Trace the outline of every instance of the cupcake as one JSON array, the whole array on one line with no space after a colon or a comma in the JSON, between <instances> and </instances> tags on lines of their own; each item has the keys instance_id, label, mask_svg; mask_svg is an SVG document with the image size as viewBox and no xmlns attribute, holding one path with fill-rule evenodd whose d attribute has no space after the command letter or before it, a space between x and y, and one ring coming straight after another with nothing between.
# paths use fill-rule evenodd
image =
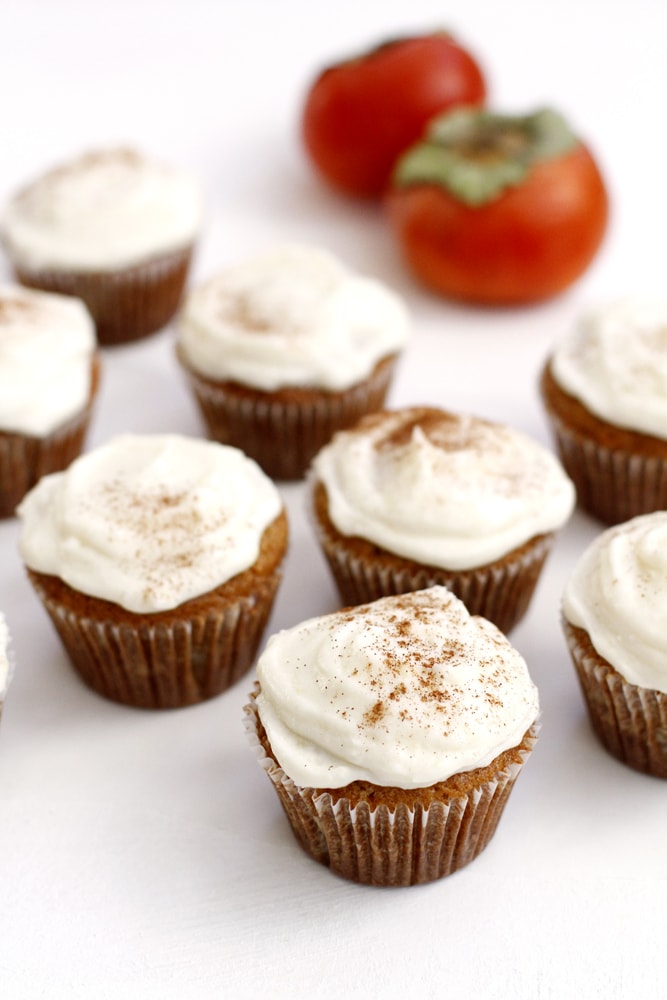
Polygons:
<instances>
[{"instance_id":1,"label":"cupcake","mask_svg":"<svg viewBox=\"0 0 667 1000\"><path fill-rule=\"evenodd\" d=\"M556 346L543 371L540 388L563 464L574 482L581 507L607 525L667 507L667 304L638 299L627 299L593 309L584 316L572 333Z\"/></svg>"},{"instance_id":2,"label":"cupcake","mask_svg":"<svg viewBox=\"0 0 667 1000\"><path fill-rule=\"evenodd\" d=\"M586 550L568 581L563 598L563 627L594 731L605 749L619 760L635 769L658 777L667 778L667 512L653 512L607 529Z\"/></svg>"},{"instance_id":3,"label":"cupcake","mask_svg":"<svg viewBox=\"0 0 667 1000\"><path fill-rule=\"evenodd\" d=\"M124 435L76 460L67 471L44 477L22 502L18 512L22 522L20 549L32 585L50 615L76 671L91 688L111 700L146 708L176 708L211 698L232 685L252 664L278 588L287 540L287 519L277 489L256 464L236 449L174 435Z\"/></svg>"},{"instance_id":4,"label":"cupcake","mask_svg":"<svg viewBox=\"0 0 667 1000\"><path fill-rule=\"evenodd\" d=\"M29 290L16 286L2 286L0 290L0 518L12 517L19 501L41 476L65 468L82 450L98 385L99 363L93 322L84 304L74 298Z\"/></svg>"},{"instance_id":5,"label":"cupcake","mask_svg":"<svg viewBox=\"0 0 667 1000\"><path fill-rule=\"evenodd\" d=\"M1 717L6 694L12 676L13 666L10 654L9 644L10 640L8 628L4 616L0 613L0 717Z\"/></svg>"},{"instance_id":6,"label":"cupcake","mask_svg":"<svg viewBox=\"0 0 667 1000\"><path fill-rule=\"evenodd\" d=\"M257 664L258 682L246 710L248 730L262 766L272 781L298 842L314 859L350 880L380 886L404 886L439 879L469 863L485 848L493 834L515 780L533 746L537 735L538 697L523 659L496 627L484 619L470 616L462 603L443 587L434 587L311 619L271 637Z\"/></svg>"},{"instance_id":7,"label":"cupcake","mask_svg":"<svg viewBox=\"0 0 667 1000\"><path fill-rule=\"evenodd\" d=\"M242 448L274 479L301 479L314 454L339 430L383 406L398 355L409 334L408 316L402 301L379 281L355 275L326 251L308 247L288 245L233 267L189 294L180 317L178 354L213 439Z\"/></svg>"},{"instance_id":8,"label":"cupcake","mask_svg":"<svg viewBox=\"0 0 667 1000\"><path fill-rule=\"evenodd\" d=\"M553 455L519 431L472 416L451 414L436 408L418 407L377 413L361 420L354 428L340 433L315 457L311 478L316 533L345 604L356 604L437 584L446 586L465 602L470 612L490 619L505 632L514 627L526 611L555 534L571 515L575 490Z\"/></svg>"},{"instance_id":9,"label":"cupcake","mask_svg":"<svg viewBox=\"0 0 667 1000\"><path fill-rule=\"evenodd\" d=\"M113 149L88 153L49 172L19 192L7 205L0 231L18 280L26 286L78 296L85 301L95 321L100 344L109 345L142 339L166 325L178 308L201 218L201 202L198 184L185 172L150 161L132 150Z\"/></svg>"}]
</instances>

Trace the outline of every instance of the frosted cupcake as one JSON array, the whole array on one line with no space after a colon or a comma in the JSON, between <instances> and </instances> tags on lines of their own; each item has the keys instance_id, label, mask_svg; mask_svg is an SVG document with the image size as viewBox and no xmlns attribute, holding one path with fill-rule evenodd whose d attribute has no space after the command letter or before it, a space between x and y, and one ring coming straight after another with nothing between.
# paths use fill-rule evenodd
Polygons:
<instances>
[{"instance_id":1,"label":"frosted cupcake","mask_svg":"<svg viewBox=\"0 0 667 1000\"><path fill-rule=\"evenodd\" d=\"M201 222L202 207L199 186L189 173L151 161L132 150L114 149L88 153L49 172L18 193L7 205L0 231L19 282L32 287L74 295L84 300L95 320L100 344L115 344L142 338L166 325L178 307Z\"/></svg>"},{"instance_id":2,"label":"frosted cupcake","mask_svg":"<svg viewBox=\"0 0 667 1000\"><path fill-rule=\"evenodd\" d=\"M1 286L0 291L0 517L12 517L19 501L41 476L65 468L82 450L98 385L99 365L93 321L83 303L70 297L36 292L16 286Z\"/></svg>"},{"instance_id":3,"label":"frosted cupcake","mask_svg":"<svg viewBox=\"0 0 667 1000\"><path fill-rule=\"evenodd\" d=\"M654 512L608 529L598 537L582 556L566 587L563 603L563 626L594 731L608 752L632 768L667 779L667 512Z\"/></svg>"},{"instance_id":4,"label":"frosted cupcake","mask_svg":"<svg viewBox=\"0 0 667 1000\"><path fill-rule=\"evenodd\" d=\"M1 718L4 703L8 687L12 677L13 667L11 659L9 646L10 640L8 628L4 616L0 613L0 716Z\"/></svg>"},{"instance_id":5,"label":"frosted cupcake","mask_svg":"<svg viewBox=\"0 0 667 1000\"><path fill-rule=\"evenodd\" d=\"M667 303L628 298L593 309L583 317L573 332L555 347L542 375L541 392L564 466L575 483L580 506L600 520L611 525L667 506Z\"/></svg>"},{"instance_id":6,"label":"frosted cupcake","mask_svg":"<svg viewBox=\"0 0 667 1000\"><path fill-rule=\"evenodd\" d=\"M251 666L279 585L287 538L287 521L279 493L257 465L236 449L174 435L124 435L76 460L67 471L43 478L18 507L23 522L19 547L31 581L52 619L75 669L89 686L107 698L140 707L159 708L179 707L211 698L229 687Z\"/></svg>"},{"instance_id":7,"label":"frosted cupcake","mask_svg":"<svg viewBox=\"0 0 667 1000\"><path fill-rule=\"evenodd\" d=\"M574 503L574 489L554 456L521 432L472 416L451 414L435 408L419 407L383 412L363 418L354 428L340 433L315 457L311 477L316 531L344 603L353 604L438 584L448 586L472 612L488 618L507 632L524 616L557 530L569 519Z\"/></svg>"},{"instance_id":8,"label":"frosted cupcake","mask_svg":"<svg viewBox=\"0 0 667 1000\"><path fill-rule=\"evenodd\" d=\"M236 265L189 294L180 318L178 352L212 438L244 449L273 479L300 479L314 454L330 439L333 433L383 406L397 358L409 335L409 320L400 298L379 282L353 273L329 253L315 248L288 245Z\"/></svg>"},{"instance_id":9,"label":"frosted cupcake","mask_svg":"<svg viewBox=\"0 0 667 1000\"><path fill-rule=\"evenodd\" d=\"M392 597L310 620L271 637L257 664L258 683L247 711L248 728L261 763L272 782L300 844L316 860L348 879L373 885L402 886L439 879L467 864L485 848L494 832L514 782L535 742L539 699L523 659L491 622L470 616L461 602L443 587Z\"/></svg>"}]
</instances>

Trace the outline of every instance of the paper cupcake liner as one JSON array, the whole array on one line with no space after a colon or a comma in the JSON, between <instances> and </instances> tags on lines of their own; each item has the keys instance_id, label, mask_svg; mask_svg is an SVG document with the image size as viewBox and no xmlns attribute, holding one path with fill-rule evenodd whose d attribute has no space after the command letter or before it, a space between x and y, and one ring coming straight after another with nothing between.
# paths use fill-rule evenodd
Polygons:
<instances>
[{"instance_id":1,"label":"paper cupcake liner","mask_svg":"<svg viewBox=\"0 0 667 1000\"><path fill-rule=\"evenodd\" d=\"M295 480L303 477L313 457L331 438L336 431L352 426L363 416L383 407L395 365L395 355L382 360L367 379L343 391L335 392L313 389L298 389L270 394L231 382L217 383L201 376L181 361L211 437L216 441L238 447L257 462L271 479Z\"/></svg>"},{"instance_id":2,"label":"paper cupcake liner","mask_svg":"<svg viewBox=\"0 0 667 1000\"><path fill-rule=\"evenodd\" d=\"M93 403L97 391L98 379L98 363L94 365L93 382L89 402L82 411L45 437L35 437L12 432L0 432L0 518L13 517L18 504L43 475L65 469L82 451L91 416Z\"/></svg>"},{"instance_id":3,"label":"paper cupcake liner","mask_svg":"<svg viewBox=\"0 0 667 1000\"><path fill-rule=\"evenodd\" d=\"M0 720L1 722L4 704L8 690L13 678L15 667L15 660L11 637L8 632L7 637L7 646L5 651L6 655L8 668L6 676L0 688Z\"/></svg>"},{"instance_id":4,"label":"paper cupcake liner","mask_svg":"<svg viewBox=\"0 0 667 1000\"><path fill-rule=\"evenodd\" d=\"M24 286L76 296L85 302L95 322L98 342L103 345L108 346L139 340L163 328L174 315L178 307L189 268L193 250L191 246L135 266L108 272L100 271L72 271L49 269L31 269L21 265L14 265L17 278Z\"/></svg>"},{"instance_id":5,"label":"paper cupcake liner","mask_svg":"<svg viewBox=\"0 0 667 1000\"><path fill-rule=\"evenodd\" d=\"M40 582L40 575L28 570L28 575L53 622L74 668L87 685L105 698L137 707L158 709L184 707L215 697L233 685L252 665L267 622L281 577L280 570L267 577L250 593L224 606L192 617L177 618L178 608L168 621L150 622L148 615L137 616L141 621L133 621L131 613L126 611L127 621L114 620L103 615L107 602L86 598L87 609L99 608L99 614L80 614L48 593Z\"/></svg>"},{"instance_id":6,"label":"paper cupcake liner","mask_svg":"<svg viewBox=\"0 0 667 1000\"><path fill-rule=\"evenodd\" d=\"M667 463L664 459L610 448L572 432L556 415L550 414L558 451L563 465L575 485L580 506L600 521L610 525L620 523L636 516L667 508Z\"/></svg>"},{"instance_id":7,"label":"paper cupcake liner","mask_svg":"<svg viewBox=\"0 0 667 1000\"><path fill-rule=\"evenodd\" d=\"M467 865L482 852L492 837L515 781L537 740L537 725L524 739L518 760L498 772L494 779L482 783L471 791L425 806L370 804L366 801L352 802L346 797L328 791L299 787L266 751L258 735L259 720L255 702L257 684L245 711L246 731L259 762L272 782L298 842L313 859L346 879L369 885L391 887L415 885L440 879Z\"/></svg>"},{"instance_id":8,"label":"paper cupcake liner","mask_svg":"<svg viewBox=\"0 0 667 1000\"><path fill-rule=\"evenodd\" d=\"M667 778L667 694L628 683L604 658L596 653L585 633L563 620L563 627L572 659L577 672L593 730L604 747L611 755L636 770L662 778Z\"/></svg>"},{"instance_id":9,"label":"paper cupcake liner","mask_svg":"<svg viewBox=\"0 0 667 1000\"><path fill-rule=\"evenodd\" d=\"M554 540L554 533L540 535L498 561L472 570L451 571L429 566L421 566L373 546L372 554L365 546L357 552L357 540L342 536L316 516L315 530L344 605L365 604L384 596L406 593L438 585L445 586L463 601L471 614L480 615L492 621L505 633L515 627L527 611L543 566Z\"/></svg>"}]
</instances>

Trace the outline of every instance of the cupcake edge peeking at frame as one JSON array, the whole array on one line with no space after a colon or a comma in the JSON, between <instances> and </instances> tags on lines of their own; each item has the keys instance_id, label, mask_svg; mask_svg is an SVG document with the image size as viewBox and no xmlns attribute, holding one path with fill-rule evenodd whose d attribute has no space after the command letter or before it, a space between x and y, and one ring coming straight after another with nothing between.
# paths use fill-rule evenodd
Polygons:
<instances>
[{"instance_id":1,"label":"cupcake edge peeking at frame","mask_svg":"<svg viewBox=\"0 0 667 1000\"><path fill-rule=\"evenodd\" d=\"M257 663L257 682L246 710L246 729L260 763L274 786L298 842L312 858L349 880L376 886L405 886L432 881L451 874L477 857L492 837L514 783L537 738L538 696L522 657L490 621L469 615L463 604L443 586L396 596L308 620L271 637Z\"/></svg>"},{"instance_id":2,"label":"cupcake edge peeking at frame","mask_svg":"<svg viewBox=\"0 0 667 1000\"><path fill-rule=\"evenodd\" d=\"M17 504L42 476L66 468L82 451L99 385L100 363L93 321L83 302L70 297L25 289L20 286L4 285L0 287L0 518L13 517Z\"/></svg>"},{"instance_id":3,"label":"cupcake edge peeking at frame","mask_svg":"<svg viewBox=\"0 0 667 1000\"><path fill-rule=\"evenodd\" d=\"M339 430L384 405L397 360L410 334L410 320L405 306L399 296L377 280L356 274L324 249L295 244L281 245L231 267L188 293L178 321L178 357L212 438L244 449L273 479L290 480L302 478L314 454Z\"/></svg>"},{"instance_id":4,"label":"cupcake edge peeking at frame","mask_svg":"<svg viewBox=\"0 0 667 1000\"><path fill-rule=\"evenodd\" d=\"M567 522L574 505L574 489L554 455L518 430L472 416L454 414L431 407L407 407L367 416L351 429L338 433L314 460L310 474L315 530L344 603L357 604L438 584L449 587L473 613L489 618L506 633L525 615L557 530Z\"/></svg>"},{"instance_id":5,"label":"cupcake edge peeking at frame","mask_svg":"<svg viewBox=\"0 0 667 1000\"><path fill-rule=\"evenodd\" d=\"M122 435L76 460L66 472L44 477L22 502L18 511L22 524L19 546L31 583L53 621L74 668L91 688L111 700L145 708L174 708L200 702L224 691L252 666L281 578L281 566L287 544L287 518L279 493L257 465L237 450L215 443L173 435Z\"/></svg>"},{"instance_id":6,"label":"cupcake edge peeking at frame","mask_svg":"<svg viewBox=\"0 0 667 1000\"><path fill-rule=\"evenodd\" d=\"M18 192L9 202L0 223L0 235L18 280L25 286L77 296L85 302L94 318L99 343L107 346L141 339L165 327L178 308L202 222L202 198L197 180L185 171L158 163L131 149L94 150L52 169Z\"/></svg>"},{"instance_id":7,"label":"cupcake edge peeking at frame","mask_svg":"<svg viewBox=\"0 0 667 1000\"><path fill-rule=\"evenodd\" d=\"M561 459L576 486L579 505L604 524L616 524L667 506L667 308L667 302L634 295L587 310L573 330L555 346L541 373L540 391Z\"/></svg>"},{"instance_id":8,"label":"cupcake edge peeking at frame","mask_svg":"<svg viewBox=\"0 0 667 1000\"><path fill-rule=\"evenodd\" d=\"M14 665L12 653L10 646L10 635L8 626L4 616L0 611L0 718L2 717L2 713L7 691L13 675Z\"/></svg>"},{"instance_id":9,"label":"cupcake edge peeking at frame","mask_svg":"<svg viewBox=\"0 0 667 1000\"><path fill-rule=\"evenodd\" d=\"M653 512L609 528L598 536L580 558L570 577L563 596L562 625L593 730L604 748L614 757L636 770L667 779L667 512Z\"/></svg>"}]
</instances>

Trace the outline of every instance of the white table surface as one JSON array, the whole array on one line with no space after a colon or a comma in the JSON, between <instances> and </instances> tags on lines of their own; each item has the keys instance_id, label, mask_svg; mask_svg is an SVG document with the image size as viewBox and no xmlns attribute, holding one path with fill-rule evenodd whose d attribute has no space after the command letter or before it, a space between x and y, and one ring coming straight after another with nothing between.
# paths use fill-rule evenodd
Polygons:
<instances>
[{"instance_id":1,"label":"white table surface","mask_svg":"<svg viewBox=\"0 0 667 1000\"><path fill-rule=\"evenodd\" d=\"M665 283L665 124L667 7L658 0L562 0L557 4L469 0L464 4L287 0L92 3L2 0L0 4L1 200L48 165L91 146L123 141L198 171L208 194L207 223L192 281L282 239L323 243L354 266L389 282L407 298L416 330L390 397L391 404L431 403L508 422L551 444L536 390L536 374L551 345L588 304L641 288L660 294ZM0 995L4 998L260 998L305 997L656 998L666 996L667 787L606 757L592 737L558 623L559 598L568 572L599 526L578 512L560 536L528 615L513 636L541 690L543 732L488 850L466 869L440 883L402 890L377 890L341 881L302 854L246 741L240 721L252 674L217 700L186 710L152 714L108 703L86 689L72 672L17 558L17 522L0 523L0 603L15 639L16 669L0 727ZM485 311L449 305L421 291L403 269L379 209L344 201L317 182L299 147L297 121L304 88L321 64L391 36L444 24L479 54L489 77L493 105L522 112L548 102L562 109L590 141L604 169L614 203L608 239L593 268L571 291L549 304L523 310ZM104 378L89 447L120 431L202 433L202 425L174 361L172 328L142 343L104 352ZM281 487L291 517L292 539L285 577L269 630L333 608L337 599L308 523L301 486Z\"/></svg>"}]
</instances>

